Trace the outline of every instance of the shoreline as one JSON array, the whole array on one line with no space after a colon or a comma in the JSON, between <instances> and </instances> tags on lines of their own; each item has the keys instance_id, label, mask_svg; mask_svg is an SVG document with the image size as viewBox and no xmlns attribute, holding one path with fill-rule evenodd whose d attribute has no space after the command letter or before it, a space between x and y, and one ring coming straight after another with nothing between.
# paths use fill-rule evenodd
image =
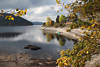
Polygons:
<instances>
[{"instance_id":1,"label":"shoreline","mask_svg":"<svg viewBox=\"0 0 100 67\"><path fill-rule=\"evenodd\" d=\"M65 31L70 28L66 27L62 27L64 28L58 27L59 28L51 27L41 27L41 30L45 31L43 32L54 33L59 34L64 36L70 39L77 40L79 40L79 38L84 36L84 34L83 33L87 30L82 30L79 28L73 29L69 32Z\"/></svg>"},{"instance_id":2,"label":"shoreline","mask_svg":"<svg viewBox=\"0 0 100 67\"><path fill-rule=\"evenodd\" d=\"M58 32L62 33L59 35L62 35L70 39L73 39L79 41L79 38L84 36L85 35L84 32L88 30L81 30L80 28L73 29L69 32L65 31L69 28L64 28L58 27L60 28L48 27L41 27L41 31L42 30L45 32L52 33L56 33L57 35L57 31ZM85 67L96 67L96 65L100 64L100 53L98 54L92 55L92 57L90 61L87 61ZM98 41L98 44L100 44L100 41ZM88 32L89 32L90 31L88 31Z\"/></svg>"},{"instance_id":3,"label":"shoreline","mask_svg":"<svg viewBox=\"0 0 100 67\"><path fill-rule=\"evenodd\" d=\"M40 66L45 67L43 66L51 67L49 66L54 67L56 67L57 66L56 61L57 60L45 59L34 59L29 55L25 53L17 53L19 54L15 54L6 56L0 56L0 63L4 64L4 66L6 62L6 66L8 64L11 66L13 65L10 65L13 64L17 67L19 65L21 65L21 67L23 66L27 67L30 66L34 67L32 66L39 67L37 66L42 67ZM10 64L9 64L9 63L10 63Z\"/></svg>"}]
</instances>

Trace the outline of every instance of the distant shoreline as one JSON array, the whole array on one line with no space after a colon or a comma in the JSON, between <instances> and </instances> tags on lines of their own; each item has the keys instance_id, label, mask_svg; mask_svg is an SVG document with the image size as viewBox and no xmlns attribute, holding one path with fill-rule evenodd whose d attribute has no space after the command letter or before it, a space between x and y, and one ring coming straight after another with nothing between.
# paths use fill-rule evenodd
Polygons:
<instances>
[{"instance_id":1,"label":"distant shoreline","mask_svg":"<svg viewBox=\"0 0 100 67\"><path fill-rule=\"evenodd\" d=\"M41 30L45 31L43 32L56 33L56 34L60 33L60 35L64 35L66 37L70 39L77 40L81 37L84 36L83 32L87 30L81 30L80 28L74 29L73 29L69 32L65 31L69 28L65 27L62 28L58 27L59 28L51 27L43 27L42 25Z\"/></svg>"}]
</instances>

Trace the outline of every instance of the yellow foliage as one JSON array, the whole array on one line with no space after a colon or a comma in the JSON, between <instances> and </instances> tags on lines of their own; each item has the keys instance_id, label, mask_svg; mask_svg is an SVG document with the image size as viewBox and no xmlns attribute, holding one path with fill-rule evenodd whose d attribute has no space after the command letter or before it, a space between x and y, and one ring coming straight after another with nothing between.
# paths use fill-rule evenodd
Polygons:
<instances>
[{"instance_id":1,"label":"yellow foliage","mask_svg":"<svg viewBox=\"0 0 100 67\"><path fill-rule=\"evenodd\" d=\"M91 27L94 27L95 25L96 24L92 24Z\"/></svg>"},{"instance_id":2,"label":"yellow foliage","mask_svg":"<svg viewBox=\"0 0 100 67\"><path fill-rule=\"evenodd\" d=\"M14 17L12 17L11 20L14 20Z\"/></svg>"},{"instance_id":3,"label":"yellow foliage","mask_svg":"<svg viewBox=\"0 0 100 67\"><path fill-rule=\"evenodd\" d=\"M79 27L82 29L87 28L84 26Z\"/></svg>"},{"instance_id":4,"label":"yellow foliage","mask_svg":"<svg viewBox=\"0 0 100 67\"><path fill-rule=\"evenodd\" d=\"M60 0L56 0L56 3L59 4L60 4Z\"/></svg>"},{"instance_id":5,"label":"yellow foliage","mask_svg":"<svg viewBox=\"0 0 100 67\"><path fill-rule=\"evenodd\" d=\"M89 27L86 29L91 30L91 26L87 26Z\"/></svg>"},{"instance_id":6,"label":"yellow foliage","mask_svg":"<svg viewBox=\"0 0 100 67\"><path fill-rule=\"evenodd\" d=\"M14 16L13 18L10 14L10 16L6 16L5 19L12 20L14 20Z\"/></svg>"},{"instance_id":7,"label":"yellow foliage","mask_svg":"<svg viewBox=\"0 0 100 67\"><path fill-rule=\"evenodd\" d=\"M85 62L89 60L90 60L91 56L92 55L98 50L95 50L99 48L97 47L98 45L98 40L100 40L100 26L98 27L95 26L98 24L95 19L94 17L93 19L93 15L96 13L92 13L96 11L94 11L88 10L91 8L89 7L95 8L97 8L93 6L96 5L97 1L100 1L100 0L94 0L95 2L89 2L91 1L93 0L90 0L87 4L86 2L83 6L78 4L80 6L76 6L77 3L73 3L72 5L76 5L73 7L75 8L71 10L75 11L74 13L80 12L80 13L82 12L83 13L82 16L84 15L88 17L91 17L89 18L93 20L91 20L87 23L90 23L90 25L85 25L80 27L80 23L79 26L77 23L76 25L82 29L86 28L88 31L91 31L89 32L84 32L84 34L87 34L85 36L79 39L80 41L75 44L73 48L73 49L68 52L65 52L68 50L64 51L65 50L61 51L60 55L61 53L61 57L57 60L57 64L60 66L64 67L65 65L65 67L69 65L72 65L72 67L83 67L85 66ZM71 11L70 16L71 18L75 16L74 15ZM66 8L69 8L68 4L67 6L63 6ZM88 0L81 0L85 2Z\"/></svg>"},{"instance_id":8,"label":"yellow foliage","mask_svg":"<svg viewBox=\"0 0 100 67\"><path fill-rule=\"evenodd\" d=\"M90 52L87 51L86 53L88 54Z\"/></svg>"},{"instance_id":9,"label":"yellow foliage","mask_svg":"<svg viewBox=\"0 0 100 67\"><path fill-rule=\"evenodd\" d=\"M65 8L69 8L70 6L66 4L65 7Z\"/></svg>"}]
</instances>

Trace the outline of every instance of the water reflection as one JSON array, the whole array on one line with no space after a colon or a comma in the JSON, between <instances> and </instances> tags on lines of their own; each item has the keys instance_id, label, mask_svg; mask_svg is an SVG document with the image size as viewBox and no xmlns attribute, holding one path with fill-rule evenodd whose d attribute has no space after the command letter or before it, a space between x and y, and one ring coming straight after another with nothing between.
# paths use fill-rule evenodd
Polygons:
<instances>
[{"instance_id":1,"label":"water reflection","mask_svg":"<svg viewBox=\"0 0 100 67\"><path fill-rule=\"evenodd\" d=\"M50 41L56 39L58 42L60 46L64 46L66 42L66 37L65 37L61 35L56 34L48 33L44 31L43 30L43 35L47 37L46 38L47 42L52 42ZM67 40L68 40L68 39L67 38Z\"/></svg>"},{"instance_id":2,"label":"water reflection","mask_svg":"<svg viewBox=\"0 0 100 67\"><path fill-rule=\"evenodd\" d=\"M57 59L59 56L59 54L61 50L72 49L74 41L73 43L73 40L69 40L65 37L60 35L54 34L43 32L40 30L40 26L30 26L26 27L7 27L9 28L5 27L7 28L4 27L0 28L0 32L3 33L4 36L5 32L11 32L9 33L7 35L5 36L12 35L13 35L13 36L6 38L7 37L1 38L0 36L0 55L9 55L19 53L26 53L33 56L32 57L32 58L39 59ZM30 50L33 49L33 46L37 46L41 48L40 50ZM28 46L26 45L32 45L32 47L28 49L24 49L24 47Z\"/></svg>"},{"instance_id":3,"label":"water reflection","mask_svg":"<svg viewBox=\"0 0 100 67\"><path fill-rule=\"evenodd\" d=\"M49 42L54 39L54 35L52 34L46 33L46 37L48 42Z\"/></svg>"},{"instance_id":4,"label":"water reflection","mask_svg":"<svg viewBox=\"0 0 100 67\"><path fill-rule=\"evenodd\" d=\"M23 33L15 32L0 32L0 38L7 38L16 37L21 34Z\"/></svg>"}]
</instances>

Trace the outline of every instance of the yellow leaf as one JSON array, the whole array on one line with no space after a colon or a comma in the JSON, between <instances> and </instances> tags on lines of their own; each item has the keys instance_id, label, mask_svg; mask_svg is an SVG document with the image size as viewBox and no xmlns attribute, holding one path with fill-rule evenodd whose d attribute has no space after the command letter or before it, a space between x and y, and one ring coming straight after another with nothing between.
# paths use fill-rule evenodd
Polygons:
<instances>
[{"instance_id":1,"label":"yellow leaf","mask_svg":"<svg viewBox=\"0 0 100 67\"><path fill-rule=\"evenodd\" d=\"M94 20L93 19L89 22L92 23L93 23Z\"/></svg>"},{"instance_id":2,"label":"yellow leaf","mask_svg":"<svg viewBox=\"0 0 100 67\"><path fill-rule=\"evenodd\" d=\"M27 13L27 9L25 9L25 15Z\"/></svg>"},{"instance_id":3,"label":"yellow leaf","mask_svg":"<svg viewBox=\"0 0 100 67\"><path fill-rule=\"evenodd\" d=\"M87 51L86 53L88 54L90 52Z\"/></svg>"},{"instance_id":4,"label":"yellow leaf","mask_svg":"<svg viewBox=\"0 0 100 67\"><path fill-rule=\"evenodd\" d=\"M25 12L27 12L27 9L25 9Z\"/></svg>"},{"instance_id":5,"label":"yellow leaf","mask_svg":"<svg viewBox=\"0 0 100 67\"><path fill-rule=\"evenodd\" d=\"M10 20L10 18L7 19Z\"/></svg>"},{"instance_id":6,"label":"yellow leaf","mask_svg":"<svg viewBox=\"0 0 100 67\"><path fill-rule=\"evenodd\" d=\"M68 63L64 63L65 66L68 66Z\"/></svg>"},{"instance_id":7,"label":"yellow leaf","mask_svg":"<svg viewBox=\"0 0 100 67\"><path fill-rule=\"evenodd\" d=\"M90 30L91 28L89 25L87 29Z\"/></svg>"},{"instance_id":8,"label":"yellow leaf","mask_svg":"<svg viewBox=\"0 0 100 67\"><path fill-rule=\"evenodd\" d=\"M57 4L60 4L60 0L56 0Z\"/></svg>"},{"instance_id":9,"label":"yellow leaf","mask_svg":"<svg viewBox=\"0 0 100 67\"><path fill-rule=\"evenodd\" d=\"M12 20L14 20L13 16L11 19Z\"/></svg>"},{"instance_id":10,"label":"yellow leaf","mask_svg":"<svg viewBox=\"0 0 100 67\"><path fill-rule=\"evenodd\" d=\"M69 8L69 5L66 4L66 8Z\"/></svg>"},{"instance_id":11,"label":"yellow leaf","mask_svg":"<svg viewBox=\"0 0 100 67\"><path fill-rule=\"evenodd\" d=\"M92 24L91 27L94 27L95 25L96 24Z\"/></svg>"}]
</instances>

